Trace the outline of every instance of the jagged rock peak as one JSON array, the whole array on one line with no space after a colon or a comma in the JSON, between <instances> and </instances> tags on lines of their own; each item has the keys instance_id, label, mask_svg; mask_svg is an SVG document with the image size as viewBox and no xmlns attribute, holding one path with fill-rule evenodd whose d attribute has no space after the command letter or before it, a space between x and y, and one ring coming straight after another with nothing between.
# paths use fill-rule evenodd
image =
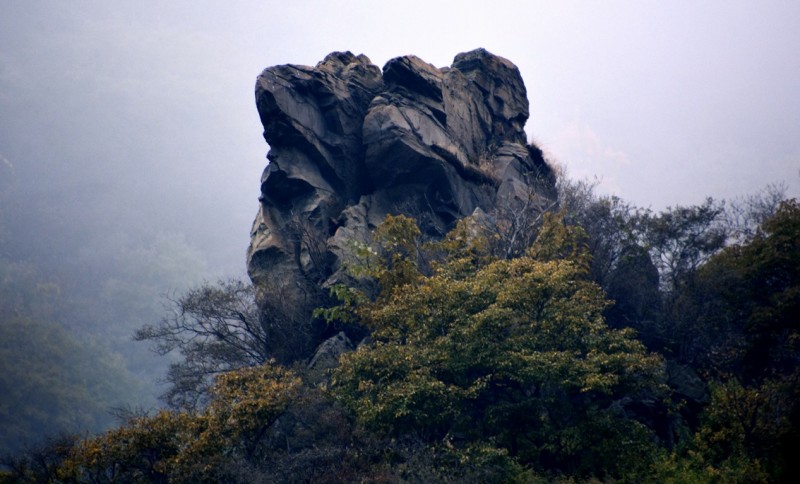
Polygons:
<instances>
[{"instance_id":1,"label":"jagged rock peak","mask_svg":"<svg viewBox=\"0 0 800 484\"><path fill-rule=\"evenodd\" d=\"M283 64L265 69L256 81L256 103L270 151L261 182L261 205L252 228L247 270L263 296L276 291L313 300L319 288L336 280L348 239L363 239L389 213L414 214L429 237L445 233L456 221L477 211L490 214L499 201L530 195L553 196L552 174L537 148L527 145L524 127L530 113L525 86L516 65L481 48L457 55L451 67L438 68L413 55L392 58L380 70L366 56L334 51L314 67Z\"/></svg>"}]
</instances>

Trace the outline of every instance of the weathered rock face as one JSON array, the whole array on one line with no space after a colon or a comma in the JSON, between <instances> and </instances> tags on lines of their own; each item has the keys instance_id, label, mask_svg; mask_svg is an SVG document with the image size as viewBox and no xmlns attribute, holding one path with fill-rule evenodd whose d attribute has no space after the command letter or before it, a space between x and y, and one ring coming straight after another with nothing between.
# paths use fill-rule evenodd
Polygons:
<instances>
[{"instance_id":1,"label":"weathered rock face","mask_svg":"<svg viewBox=\"0 0 800 484\"><path fill-rule=\"evenodd\" d=\"M327 383L328 375L329 370L338 366L341 355L353 351L354 346L350 340L344 332L341 331L337 334L327 339L320 344L307 366L306 378L314 384L320 384Z\"/></svg>"},{"instance_id":2,"label":"weathered rock face","mask_svg":"<svg viewBox=\"0 0 800 484\"><path fill-rule=\"evenodd\" d=\"M507 60L480 49L457 55L451 68L438 68L410 55L389 60L382 71L363 55L335 52L314 67L287 65L268 68L259 76L256 86L256 102L270 151L261 183L261 206L254 222L248 254L248 274L264 296L291 293L291 299L318 299L320 288L335 280L348 240L366 240L368 234L388 213L414 214L428 236L444 234L459 219L479 209L488 214L503 200L539 195L554 196L553 177L537 148L527 145L524 126L529 114L525 87L517 67Z\"/></svg>"}]
</instances>

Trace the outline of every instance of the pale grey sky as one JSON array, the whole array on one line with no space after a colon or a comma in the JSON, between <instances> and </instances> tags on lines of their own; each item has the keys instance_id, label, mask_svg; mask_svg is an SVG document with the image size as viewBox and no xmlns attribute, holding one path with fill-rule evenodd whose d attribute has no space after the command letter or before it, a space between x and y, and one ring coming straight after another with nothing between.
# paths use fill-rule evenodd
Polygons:
<instances>
[{"instance_id":1,"label":"pale grey sky","mask_svg":"<svg viewBox=\"0 0 800 484\"><path fill-rule=\"evenodd\" d=\"M527 133L575 177L600 177L601 190L656 209L669 205L699 203L707 196L727 198L753 193L769 183L786 182L791 196L800 195L800 2L790 1L439 1L179 0L1 0L0 5L0 155L3 162L64 188L64 203L92 204L108 226L128 219L113 212L123 203L134 206L139 217L173 225L191 236L208 252L224 246L231 255L218 255L225 263L242 261L250 224L257 205L259 179L266 151L253 99L254 78L265 67L281 63L315 64L333 50L367 54L379 67L392 57L412 53L437 66L449 65L456 53L483 47L519 65L532 107ZM116 194L97 200L86 194L96 188Z\"/></svg>"}]
</instances>

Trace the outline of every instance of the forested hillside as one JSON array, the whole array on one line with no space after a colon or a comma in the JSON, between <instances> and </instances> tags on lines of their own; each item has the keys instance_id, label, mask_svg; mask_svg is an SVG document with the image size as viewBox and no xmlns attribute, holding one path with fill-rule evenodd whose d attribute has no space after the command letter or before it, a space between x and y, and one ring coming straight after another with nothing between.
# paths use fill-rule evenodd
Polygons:
<instances>
[{"instance_id":1,"label":"forested hillside","mask_svg":"<svg viewBox=\"0 0 800 484\"><path fill-rule=\"evenodd\" d=\"M3 369L0 387L0 455L18 452L31 445L38 445L46 434L98 432L118 422L112 414L121 409L152 409L160 405L156 397L164 390L157 381L165 377L168 361L155 358L145 345L137 345L131 340L137 328L163 317L168 294L184 290L210 276L204 256L179 233L170 232L157 222L148 227L107 224L109 220L81 212L87 207L61 191L67 189L31 167L16 168L6 164L0 186L0 365ZM64 196L71 202L62 206Z\"/></svg>"},{"instance_id":2,"label":"forested hillside","mask_svg":"<svg viewBox=\"0 0 800 484\"><path fill-rule=\"evenodd\" d=\"M464 219L441 240L425 237L411 217L389 216L373 233L369 244L351 243L350 281L332 287L330 304L314 313L332 332L368 336L341 355L339 366L321 372L302 361L286 366L269 359L273 349L258 328L269 320L251 312L254 294L239 284L205 285L177 300L186 310L179 324L169 318L140 332L140 337L182 351L175 367L204 378L174 380L168 394L178 398L171 409L148 415L131 415L124 425L97 437L56 441L49 447L17 459L6 480L196 482L338 482L365 481L412 482L542 482L595 479L646 482L786 482L798 476L791 452L798 442L798 312L800 301L800 205L773 189L726 206L714 201L652 214L615 198L597 197L586 183L563 183L560 210L540 213L532 244L519 254L506 257L501 233L474 219Z\"/></svg>"}]
</instances>

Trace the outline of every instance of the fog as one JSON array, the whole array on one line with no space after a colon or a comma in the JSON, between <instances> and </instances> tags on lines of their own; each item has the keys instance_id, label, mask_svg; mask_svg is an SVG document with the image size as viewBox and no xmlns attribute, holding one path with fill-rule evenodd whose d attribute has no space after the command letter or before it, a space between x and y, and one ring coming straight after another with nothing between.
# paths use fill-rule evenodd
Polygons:
<instances>
[{"instance_id":1,"label":"fog","mask_svg":"<svg viewBox=\"0 0 800 484\"><path fill-rule=\"evenodd\" d=\"M64 327L88 348L86 339L94 334L98 358L122 358L120 366L145 388L137 405L155 405L152 378L164 367L129 337L134 328L159 317L163 294L174 294L199 282L225 276L245 277L245 253L267 151L252 96L255 77L265 67L281 63L315 64L334 49L367 54L379 67L392 57L412 53L437 66L449 65L456 54L481 46L519 65L532 104L528 133L572 178L598 177L600 190L655 209L700 202L707 196L731 198L752 193L770 183L786 183L789 196L800 196L800 57L795 54L800 41L800 6L791 2L428 2L194 1L4 0L0 6L0 257L5 303L4 325L34 309L45 293L58 300L34 317Z\"/></svg>"}]
</instances>

